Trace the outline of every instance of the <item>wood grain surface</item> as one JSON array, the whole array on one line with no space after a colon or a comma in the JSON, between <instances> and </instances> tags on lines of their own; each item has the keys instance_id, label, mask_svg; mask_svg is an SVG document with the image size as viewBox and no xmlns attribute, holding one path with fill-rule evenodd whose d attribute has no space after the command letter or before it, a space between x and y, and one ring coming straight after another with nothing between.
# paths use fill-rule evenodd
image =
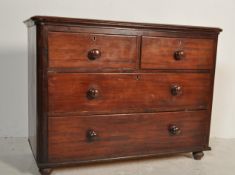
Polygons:
<instances>
[{"instance_id":1,"label":"wood grain surface","mask_svg":"<svg viewBox=\"0 0 235 175\"><path fill-rule=\"evenodd\" d=\"M102 114L119 113L142 112L170 111L177 110L202 109L207 109L208 105L210 88L210 74L182 73L162 73L156 74L152 73L138 74L118 74L112 73L100 74L96 73L92 74L66 73L62 73L56 74L52 73L48 75L49 114L53 116L59 113L82 114ZM93 99L87 98L87 91L90 89L96 89L98 92L97 98ZM172 95L171 88L175 85L181 86L182 90L181 94L177 96Z\"/></svg>"},{"instance_id":2,"label":"wood grain surface","mask_svg":"<svg viewBox=\"0 0 235 175\"><path fill-rule=\"evenodd\" d=\"M141 63L141 68L146 69L211 69L213 66L214 60L213 56L214 52L214 41L211 39L206 39L178 38L156 37L152 37L142 36L142 47L141 54L142 52ZM184 51L185 56L181 60L177 60L173 57L177 51Z\"/></svg>"},{"instance_id":3,"label":"wood grain surface","mask_svg":"<svg viewBox=\"0 0 235 175\"><path fill-rule=\"evenodd\" d=\"M49 32L48 37L48 42L49 46L48 51L49 67L66 68L76 68L74 67L83 68L113 68L132 69L136 68L137 52L137 41L136 36L113 35L109 35L90 33L79 33L53 32ZM92 60L88 60L88 52L93 49L98 49L101 53L100 59Z\"/></svg>"},{"instance_id":4,"label":"wood grain surface","mask_svg":"<svg viewBox=\"0 0 235 175\"><path fill-rule=\"evenodd\" d=\"M169 112L154 114L141 114L119 115L83 116L65 117L57 117L49 118L48 131L49 134L48 139L48 154L50 162L55 162L77 160L87 160L107 158L154 153L164 152L164 151L185 149L199 147L203 148L205 141L205 122L208 118L205 111L200 111L196 112ZM173 136L169 133L168 128L170 124L173 124L180 128L181 132L179 135ZM87 138L87 130L94 130L97 134L96 139L92 141Z\"/></svg>"},{"instance_id":5,"label":"wood grain surface","mask_svg":"<svg viewBox=\"0 0 235 175\"><path fill-rule=\"evenodd\" d=\"M38 166L42 174L51 174L51 168L76 165L84 163L98 162L185 152L193 152L194 159L200 159L203 155L202 151L210 150L209 139L214 79L218 34L223 30L219 28L139 23L70 18L39 16L34 16L25 22L28 28L29 46L29 141Z\"/></svg>"}]
</instances>

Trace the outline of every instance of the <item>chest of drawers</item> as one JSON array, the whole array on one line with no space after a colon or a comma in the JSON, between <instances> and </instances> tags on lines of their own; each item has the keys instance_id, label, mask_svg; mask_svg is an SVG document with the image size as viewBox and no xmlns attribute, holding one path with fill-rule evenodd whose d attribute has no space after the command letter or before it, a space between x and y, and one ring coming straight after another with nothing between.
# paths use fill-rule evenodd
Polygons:
<instances>
[{"instance_id":1,"label":"chest of drawers","mask_svg":"<svg viewBox=\"0 0 235 175\"><path fill-rule=\"evenodd\" d=\"M203 155L203 151L211 149L208 145L211 115L217 41L221 29L215 28L134 23L64 18L35 16L24 22L28 25L29 85L29 141L37 163L42 174L50 174L52 168L63 166L120 159L135 158L182 152L192 152L195 159L200 159Z\"/></svg>"}]
</instances>

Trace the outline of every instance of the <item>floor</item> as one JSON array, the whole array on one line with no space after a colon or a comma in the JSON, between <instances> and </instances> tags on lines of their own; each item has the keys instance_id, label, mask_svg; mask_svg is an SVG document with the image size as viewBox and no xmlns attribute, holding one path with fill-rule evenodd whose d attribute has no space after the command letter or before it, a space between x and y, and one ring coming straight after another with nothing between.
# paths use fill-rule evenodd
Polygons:
<instances>
[{"instance_id":1,"label":"floor","mask_svg":"<svg viewBox=\"0 0 235 175\"><path fill-rule=\"evenodd\" d=\"M52 175L99 175L154 175L158 174L165 175L178 175L176 174L187 175L235 175L235 162L233 159L235 156L235 139L211 139L210 147L211 146L213 151L206 151L203 159L199 161L194 160L191 158L191 154L179 154L171 156L163 156L155 158L137 160L133 161L128 161L112 163L101 164L91 165L82 166L75 168L58 169L53 171ZM26 138L0 138L0 175L39 175L38 170L32 155Z\"/></svg>"}]
</instances>

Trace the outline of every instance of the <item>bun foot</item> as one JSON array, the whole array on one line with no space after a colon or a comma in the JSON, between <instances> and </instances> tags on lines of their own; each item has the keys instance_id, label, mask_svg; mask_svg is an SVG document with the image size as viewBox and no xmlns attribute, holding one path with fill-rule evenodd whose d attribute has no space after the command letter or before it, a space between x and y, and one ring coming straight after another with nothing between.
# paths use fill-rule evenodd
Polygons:
<instances>
[{"instance_id":1,"label":"bun foot","mask_svg":"<svg viewBox=\"0 0 235 175\"><path fill-rule=\"evenodd\" d=\"M52 169L50 168L45 168L43 169L39 169L39 171L41 174L42 175L50 175L52 173Z\"/></svg>"},{"instance_id":2,"label":"bun foot","mask_svg":"<svg viewBox=\"0 0 235 175\"><path fill-rule=\"evenodd\" d=\"M196 160L201 160L201 159L204 155L205 154L201 151L199 152L193 152L192 155L193 153L193 158Z\"/></svg>"}]
</instances>

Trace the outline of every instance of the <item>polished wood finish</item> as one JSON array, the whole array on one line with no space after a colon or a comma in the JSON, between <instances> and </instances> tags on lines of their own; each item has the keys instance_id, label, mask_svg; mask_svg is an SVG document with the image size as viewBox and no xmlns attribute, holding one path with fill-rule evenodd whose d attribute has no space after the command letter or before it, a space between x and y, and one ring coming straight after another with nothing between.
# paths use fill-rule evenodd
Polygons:
<instances>
[{"instance_id":1,"label":"polished wood finish","mask_svg":"<svg viewBox=\"0 0 235 175\"><path fill-rule=\"evenodd\" d=\"M171 94L174 96L178 96L182 95L183 91L181 86L176 84L175 84L171 86Z\"/></svg>"},{"instance_id":2,"label":"polished wood finish","mask_svg":"<svg viewBox=\"0 0 235 175\"><path fill-rule=\"evenodd\" d=\"M52 173L53 169L49 168L41 168L43 169L39 169L39 172L43 175L50 175Z\"/></svg>"},{"instance_id":3,"label":"polished wood finish","mask_svg":"<svg viewBox=\"0 0 235 175\"><path fill-rule=\"evenodd\" d=\"M205 154L201 151L197 152L193 152L192 155L193 153L193 158L196 160L201 160L204 155Z\"/></svg>"},{"instance_id":4,"label":"polished wood finish","mask_svg":"<svg viewBox=\"0 0 235 175\"><path fill-rule=\"evenodd\" d=\"M142 47L141 54L142 52L141 63L141 68L146 69L208 69L212 68L214 60L213 58L214 48L214 42L212 39L178 38L155 37L143 36L142 39Z\"/></svg>"},{"instance_id":5,"label":"polished wood finish","mask_svg":"<svg viewBox=\"0 0 235 175\"><path fill-rule=\"evenodd\" d=\"M181 128L180 128L174 124L170 124L168 127L168 129L169 133L173 136L182 134L181 133Z\"/></svg>"},{"instance_id":6,"label":"polished wood finish","mask_svg":"<svg viewBox=\"0 0 235 175\"><path fill-rule=\"evenodd\" d=\"M48 42L49 46L48 51L48 55L49 67L68 68L81 68L93 68L97 67L102 68L119 68L134 69L136 65L137 55L137 40L136 36L110 35L99 34L89 33L79 33L57 32L49 32L48 37Z\"/></svg>"},{"instance_id":7,"label":"polished wood finish","mask_svg":"<svg viewBox=\"0 0 235 175\"><path fill-rule=\"evenodd\" d=\"M175 60L181 60L185 58L185 51L183 50L178 50L174 52L174 56Z\"/></svg>"},{"instance_id":8,"label":"polished wood finish","mask_svg":"<svg viewBox=\"0 0 235 175\"><path fill-rule=\"evenodd\" d=\"M29 46L29 141L37 163L42 174L51 174L50 168L75 165L86 163L117 160L186 152L193 152L194 159L200 159L203 155L203 151L210 150L209 143L209 137L217 45L218 35L222 30L218 28L170 25L138 23L53 17L35 16L25 22L28 28Z\"/></svg>"},{"instance_id":9,"label":"polished wood finish","mask_svg":"<svg viewBox=\"0 0 235 175\"><path fill-rule=\"evenodd\" d=\"M36 25L32 25L28 26L28 42L29 40L28 49L28 87L29 93L28 97L29 115L29 141L32 151L37 162L38 163L47 161L47 138L47 122L47 75L46 77L47 71L47 53L46 49L47 44L46 39L46 28L43 23Z\"/></svg>"},{"instance_id":10,"label":"polished wood finish","mask_svg":"<svg viewBox=\"0 0 235 175\"><path fill-rule=\"evenodd\" d=\"M86 132L87 141L94 141L99 139L97 134L96 131L95 131L92 129L88 129Z\"/></svg>"},{"instance_id":11,"label":"polished wood finish","mask_svg":"<svg viewBox=\"0 0 235 175\"><path fill-rule=\"evenodd\" d=\"M88 99L92 100L93 99L98 98L99 94L100 93L98 89L90 88L86 93L87 100Z\"/></svg>"},{"instance_id":12,"label":"polished wood finish","mask_svg":"<svg viewBox=\"0 0 235 175\"><path fill-rule=\"evenodd\" d=\"M172 149L176 150L184 148L200 147L202 149L206 146L204 134L205 132L205 122L207 119L207 115L205 111L200 111L198 112L171 112L148 114L111 115L89 116L75 116L53 117L49 118L49 137L48 150L49 162L57 162L74 160L78 160L82 161L86 160L101 159L111 157L156 153L164 151L168 151ZM182 129L180 134L178 130L174 135L167 130L170 125L176 125ZM87 137L87 131L90 130L95 131L97 139L92 142Z\"/></svg>"},{"instance_id":13,"label":"polished wood finish","mask_svg":"<svg viewBox=\"0 0 235 175\"><path fill-rule=\"evenodd\" d=\"M149 29L154 30L154 29L171 31L191 32L196 31L203 32L207 32L208 34L213 33L217 34L223 30L219 28L209 27L196 26L178 25L157 24L149 23L144 23L124 22L116 21L87 19L70 18L62 17L42 16L34 16L24 22L28 25L26 26L30 26L34 24L40 24L44 23L45 24L58 25L58 24L66 26L82 25L89 26L111 27L114 28L121 27L139 29Z\"/></svg>"},{"instance_id":14,"label":"polished wood finish","mask_svg":"<svg viewBox=\"0 0 235 175\"><path fill-rule=\"evenodd\" d=\"M28 37L29 35L28 42L28 91L30 95L28 95L28 115L30 116L28 122L29 126L28 131L29 134L28 139L34 156L37 160L37 133L38 135L37 126L37 113L36 98L37 94L36 85L37 87L36 80L36 65L37 60L36 55L36 26L35 26L28 28Z\"/></svg>"},{"instance_id":15,"label":"polished wood finish","mask_svg":"<svg viewBox=\"0 0 235 175\"><path fill-rule=\"evenodd\" d=\"M88 52L87 56L89 60L95 60L101 57L101 51L98 49L93 49L89 51ZM95 38L94 39L95 41Z\"/></svg>"},{"instance_id":16,"label":"polished wood finish","mask_svg":"<svg viewBox=\"0 0 235 175\"><path fill-rule=\"evenodd\" d=\"M207 96L210 90L210 74L180 73L162 73L158 74L154 73L136 74L100 74L96 73L92 74L79 74L73 73L69 74L65 73L55 74L53 73L48 75L48 97L49 103L48 110L49 114L53 116L59 113L88 114L102 114L119 113L142 112L170 111L177 110L202 109L207 109L209 100ZM172 94L172 87L175 83L180 84L183 92L181 93L177 91L176 94ZM90 92L88 96L90 98L87 98L87 91Z\"/></svg>"}]
</instances>

